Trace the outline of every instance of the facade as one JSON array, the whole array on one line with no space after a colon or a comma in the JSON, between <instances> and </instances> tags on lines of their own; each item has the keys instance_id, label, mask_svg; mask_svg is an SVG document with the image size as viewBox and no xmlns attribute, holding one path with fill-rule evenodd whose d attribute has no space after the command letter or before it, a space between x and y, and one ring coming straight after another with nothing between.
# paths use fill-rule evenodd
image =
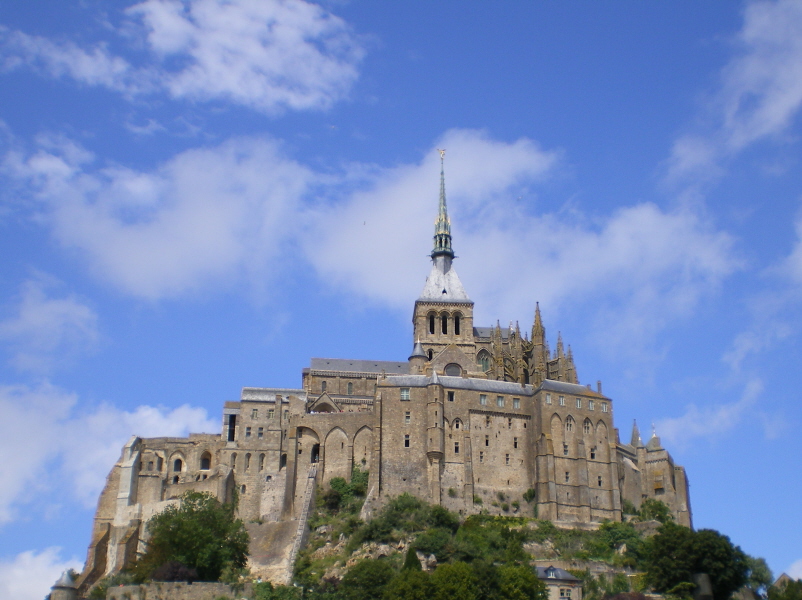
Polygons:
<instances>
[{"instance_id":1,"label":"facade","mask_svg":"<svg viewBox=\"0 0 802 600\"><path fill-rule=\"evenodd\" d=\"M538 577L547 587L549 596L549 600L582 600L582 594L583 590L581 581L566 570L551 565L547 567L537 567L537 573Z\"/></svg>"},{"instance_id":2,"label":"facade","mask_svg":"<svg viewBox=\"0 0 802 600\"><path fill-rule=\"evenodd\" d=\"M388 498L406 492L464 515L487 511L498 514L516 514L530 496L540 518L567 525L621 519L624 500L637 507L647 497L665 501L680 524L692 526L688 487L684 468L676 464L655 435L644 445L635 426L630 443L621 443L614 421L614 402L600 386L580 385L571 350L558 336L555 352L550 350L538 305L531 333L523 334L518 327L478 326L473 323L473 305L455 270L442 169L440 196L429 275L413 310L413 350L408 360L400 362L313 358L298 389L243 388L240 401L224 403L220 434L193 434L186 438L131 438L110 474L99 501L86 568L78 583L85 589L103 575L120 570L133 559L142 544L146 520L189 490L207 491L226 501L238 490L239 512L251 533L251 570L280 582L304 539L306 516L315 488L338 476L349 480L354 466L369 471L368 498L362 515L366 518Z\"/></svg>"}]
</instances>

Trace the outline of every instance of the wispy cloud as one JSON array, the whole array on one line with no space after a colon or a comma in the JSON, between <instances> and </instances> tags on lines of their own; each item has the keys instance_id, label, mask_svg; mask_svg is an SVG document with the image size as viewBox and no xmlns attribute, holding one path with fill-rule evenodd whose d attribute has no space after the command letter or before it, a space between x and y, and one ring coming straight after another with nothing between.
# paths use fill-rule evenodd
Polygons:
<instances>
[{"instance_id":1,"label":"wispy cloud","mask_svg":"<svg viewBox=\"0 0 802 600\"><path fill-rule=\"evenodd\" d=\"M683 179L706 180L721 173L721 161L762 139L782 137L793 122L802 104L802 4L795 0L756 1L746 6L742 28L734 38L735 55L723 69L717 89L712 93L699 131L687 133L676 140L668 163L670 179Z\"/></svg>"},{"instance_id":2,"label":"wispy cloud","mask_svg":"<svg viewBox=\"0 0 802 600\"><path fill-rule=\"evenodd\" d=\"M97 316L93 309L74 294L61 293L61 283L45 274L39 274L23 284L18 298L10 308L11 315L0 322L0 341L7 343L11 353L11 362L17 369L42 374L69 363L77 356L94 348L98 341Z\"/></svg>"},{"instance_id":3,"label":"wispy cloud","mask_svg":"<svg viewBox=\"0 0 802 600\"><path fill-rule=\"evenodd\" d=\"M19 507L32 502L41 491L52 492L56 486L66 490L86 507L94 507L110 467L119 457L122 446L132 434L147 437L186 435L190 432L215 432L219 430L218 422L209 419L205 410L184 405L172 409L156 406L142 405L130 411L120 409L110 404L74 411L78 396L47 383L34 387L20 385L0 387L0 463L0 475L5 483L0 490L0 524L11 521ZM24 423L36 423L37 444L28 444L31 433L30 427L20 427ZM19 453L21 447L27 448L26 452Z\"/></svg>"},{"instance_id":4,"label":"wispy cloud","mask_svg":"<svg viewBox=\"0 0 802 600\"><path fill-rule=\"evenodd\" d=\"M271 114L286 110L324 109L346 96L358 75L357 67L365 51L346 22L318 5L300 0L266 0L258 3L245 0L147 0L129 8L123 29L127 35L142 38L149 54L136 64L133 59L114 55L104 43L85 49L70 41L56 41L0 27L0 65L6 69L29 67L53 77L67 77L87 85L105 87L129 96L165 92L172 97L201 101L222 100Z\"/></svg>"},{"instance_id":5,"label":"wispy cloud","mask_svg":"<svg viewBox=\"0 0 802 600\"><path fill-rule=\"evenodd\" d=\"M50 547L40 551L25 551L8 560L0 560L0 597L17 600L39 600L49 593L51 587L56 581L63 571L70 569L81 570L83 563L74 558L66 559L61 558L61 549L56 547Z\"/></svg>"}]
</instances>

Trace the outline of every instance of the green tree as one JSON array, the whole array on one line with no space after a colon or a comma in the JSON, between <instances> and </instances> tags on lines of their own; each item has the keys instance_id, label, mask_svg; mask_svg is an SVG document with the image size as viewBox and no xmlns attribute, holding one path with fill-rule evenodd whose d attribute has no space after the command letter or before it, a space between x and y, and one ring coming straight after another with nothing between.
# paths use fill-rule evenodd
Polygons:
<instances>
[{"instance_id":1,"label":"green tree","mask_svg":"<svg viewBox=\"0 0 802 600\"><path fill-rule=\"evenodd\" d=\"M391 582L387 587L384 594L384 600L431 600L435 589L434 585L431 581L429 575L420 569L420 565L418 562L418 569L403 569Z\"/></svg>"},{"instance_id":2,"label":"green tree","mask_svg":"<svg viewBox=\"0 0 802 600\"><path fill-rule=\"evenodd\" d=\"M546 585L536 576L531 568L523 565L505 565L499 568L500 592L498 598L501 600L548 600L548 591Z\"/></svg>"},{"instance_id":3,"label":"green tree","mask_svg":"<svg viewBox=\"0 0 802 600\"><path fill-rule=\"evenodd\" d=\"M802 600L802 579L797 579L799 580L789 582L784 585L776 586L771 586L768 591L768 600Z\"/></svg>"},{"instance_id":4,"label":"green tree","mask_svg":"<svg viewBox=\"0 0 802 600\"><path fill-rule=\"evenodd\" d=\"M665 503L657 499L649 498L642 502L639 513L640 519L644 521L652 520L656 520L664 524L668 522L673 521L673 517L669 508Z\"/></svg>"},{"instance_id":5,"label":"green tree","mask_svg":"<svg viewBox=\"0 0 802 600\"><path fill-rule=\"evenodd\" d=\"M383 560L365 559L353 566L345 575L340 583L339 589L346 600L373 600L382 598L386 587L395 576L395 571L388 561Z\"/></svg>"},{"instance_id":6,"label":"green tree","mask_svg":"<svg viewBox=\"0 0 802 600\"><path fill-rule=\"evenodd\" d=\"M468 563L460 562L455 562L439 566L431 576L431 580L434 585L434 591L433 600L450 600L454 599L467 600L478 600L479 588L473 571Z\"/></svg>"},{"instance_id":7,"label":"green tree","mask_svg":"<svg viewBox=\"0 0 802 600\"><path fill-rule=\"evenodd\" d=\"M224 568L241 569L246 566L249 538L243 523L234 517L235 503L222 504L210 493L189 491L182 496L179 503L168 506L163 512L151 518L147 525L147 530L150 536L145 553L138 562L136 570L139 575L148 577L158 568L168 562L175 561L195 570L201 581L218 581Z\"/></svg>"},{"instance_id":8,"label":"green tree","mask_svg":"<svg viewBox=\"0 0 802 600\"><path fill-rule=\"evenodd\" d=\"M422 567L414 547L410 546L408 549L402 569L403 570L413 570L422 571Z\"/></svg>"},{"instance_id":9,"label":"green tree","mask_svg":"<svg viewBox=\"0 0 802 600\"><path fill-rule=\"evenodd\" d=\"M748 584L752 590L768 590L774 580L773 575L769 567L764 558L747 556L747 562L749 571L748 580Z\"/></svg>"},{"instance_id":10,"label":"green tree","mask_svg":"<svg viewBox=\"0 0 802 600\"><path fill-rule=\"evenodd\" d=\"M706 573L710 576L715 600L728 600L733 593L747 583L749 566L746 556L738 546L734 546L728 537L714 530L705 529L695 532L694 550L697 561L697 572Z\"/></svg>"}]
</instances>

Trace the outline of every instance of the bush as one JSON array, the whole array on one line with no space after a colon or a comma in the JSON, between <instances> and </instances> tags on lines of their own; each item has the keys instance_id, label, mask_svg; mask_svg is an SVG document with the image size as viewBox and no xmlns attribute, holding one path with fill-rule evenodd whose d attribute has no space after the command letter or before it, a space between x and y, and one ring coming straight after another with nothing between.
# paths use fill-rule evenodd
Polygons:
<instances>
[{"instance_id":1,"label":"bush","mask_svg":"<svg viewBox=\"0 0 802 600\"><path fill-rule=\"evenodd\" d=\"M473 497L473 503L478 505L482 505L483 503L481 496L475 495Z\"/></svg>"},{"instance_id":2,"label":"bush","mask_svg":"<svg viewBox=\"0 0 802 600\"><path fill-rule=\"evenodd\" d=\"M381 560L365 559L353 566L342 578L339 588L346 600L373 600L381 597L387 585L395 576L395 571L387 561Z\"/></svg>"},{"instance_id":3,"label":"bush","mask_svg":"<svg viewBox=\"0 0 802 600\"><path fill-rule=\"evenodd\" d=\"M455 489L453 487L449 487L451 488L448 488L448 496L451 498L455 498L457 497L457 493Z\"/></svg>"},{"instance_id":4,"label":"bush","mask_svg":"<svg viewBox=\"0 0 802 600\"><path fill-rule=\"evenodd\" d=\"M415 549L428 554L434 554L439 563L447 559L450 553L447 549L452 539L451 531L441 528L432 528L419 535L413 545Z\"/></svg>"},{"instance_id":5,"label":"bush","mask_svg":"<svg viewBox=\"0 0 802 600\"><path fill-rule=\"evenodd\" d=\"M523 495L523 499L528 503L532 503L536 498L536 490L532 488L529 488Z\"/></svg>"},{"instance_id":6,"label":"bush","mask_svg":"<svg viewBox=\"0 0 802 600\"><path fill-rule=\"evenodd\" d=\"M198 580L198 574L196 569L188 567L180 562L173 560L165 563L155 569L150 577L155 581L171 582L180 581L185 581L189 583Z\"/></svg>"}]
</instances>

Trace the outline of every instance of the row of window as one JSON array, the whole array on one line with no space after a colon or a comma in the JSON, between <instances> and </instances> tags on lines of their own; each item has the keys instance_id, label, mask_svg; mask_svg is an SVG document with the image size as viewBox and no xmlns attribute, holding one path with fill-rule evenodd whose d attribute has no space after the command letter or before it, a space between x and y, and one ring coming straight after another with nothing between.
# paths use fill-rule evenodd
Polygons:
<instances>
[{"instance_id":1,"label":"row of window","mask_svg":"<svg viewBox=\"0 0 802 600\"><path fill-rule=\"evenodd\" d=\"M591 460L595 460L596 458L597 451L596 447L592 447L590 450L589 457ZM567 443L563 443L563 456L568 456L569 454L569 446Z\"/></svg>"},{"instance_id":2,"label":"row of window","mask_svg":"<svg viewBox=\"0 0 802 600\"><path fill-rule=\"evenodd\" d=\"M437 331L439 329L441 333L447 335L449 331L449 322L453 320L453 332L456 336L461 334L461 328L462 314L457 312L453 314L453 318L449 313L442 313L439 315L436 313L429 313L428 317L429 333L430 335L434 335Z\"/></svg>"},{"instance_id":3,"label":"row of window","mask_svg":"<svg viewBox=\"0 0 802 600\"><path fill-rule=\"evenodd\" d=\"M255 408L251 412L251 419L256 421L259 417L259 409ZM271 408L267 410L267 419L275 419L275 409ZM289 410L285 408L284 413L285 419L289 414Z\"/></svg>"},{"instance_id":4,"label":"row of window","mask_svg":"<svg viewBox=\"0 0 802 600\"><path fill-rule=\"evenodd\" d=\"M601 475L597 477L597 483L598 487L603 487L603 478ZM566 470L565 475L565 483L570 483L570 472Z\"/></svg>"},{"instance_id":5,"label":"row of window","mask_svg":"<svg viewBox=\"0 0 802 600\"><path fill-rule=\"evenodd\" d=\"M402 387L400 390L400 401L409 401L411 398L411 393L410 388ZM505 407L506 400L504 396L496 396L495 405L502 408ZM488 394L480 394L479 399L480 406L488 406ZM520 409L520 398L512 398L512 408L516 409ZM455 401L455 391L447 391L447 399L450 403Z\"/></svg>"},{"instance_id":6,"label":"row of window","mask_svg":"<svg viewBox=\"0 0 802 600\"><path fill-rule=\"evenodd\" d=\"M583 398L575 397L575 404L576 408L581 409L583 406ZM595 411L595 401L588 398L587 405L588 410ZM607 413L609 410L607 402L600 402L600 408L603 413ZM566 406L566 397L559 394L558 399L559 406ZM548 392L545 396L546 405L552 405L552 395Z\"/></svg>"}]
</instances>

